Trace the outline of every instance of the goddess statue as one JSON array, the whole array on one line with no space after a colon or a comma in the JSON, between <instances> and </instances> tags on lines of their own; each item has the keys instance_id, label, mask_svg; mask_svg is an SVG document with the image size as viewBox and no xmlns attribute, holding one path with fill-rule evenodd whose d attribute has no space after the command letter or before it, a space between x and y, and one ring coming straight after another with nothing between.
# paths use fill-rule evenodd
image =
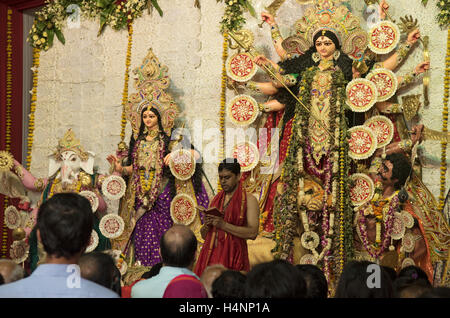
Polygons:
<instances>
[{"instance_id":1,"label":"goddess statue","mask_svg":"<svg viewBox=\"0 0 450 318\"><path fill-rule=\"evenodd\" d=\"M187 151L193 162L189 161L184 164L190 167L193 173L187 179L179 177L170 165L173 161L175 147L181 145L180 141L173 138L174 119L180 114L178 108L171 96L164 91L170 83L167 73L167 67L160 64L154 53L150 49L141 66L134 71L137 76L135 86L138 92L131 95L126 107L127 118L130 122L133 130L128 149L128 154L126 158L121 158L111 154L107 159L114 166L114 171L128 178L128 183L125 195L121 202L119 215L123 218L125 225L123 234L112 242L114 248L122 251L131 265L137 262L144 266L153 266L161 261L159 250L160 237L176 222L189 225L199 238L201 221L199 212L194 209L197 204L207 208L209 204L209 199L201 179L202 166L199 162L200 154L191 146ZM178 194L189 201L181 203L181 211L173 201Z\"/></svg>"}]
</instances>

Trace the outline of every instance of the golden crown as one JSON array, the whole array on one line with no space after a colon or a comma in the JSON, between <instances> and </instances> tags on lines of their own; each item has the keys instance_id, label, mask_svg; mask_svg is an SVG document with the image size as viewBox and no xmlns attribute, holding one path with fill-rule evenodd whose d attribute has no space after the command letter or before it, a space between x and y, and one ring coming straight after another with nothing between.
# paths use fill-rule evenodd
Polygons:
<instances>
[{"instance_id":1,"label":"golden crown","mask_svg":"<svg viewBox=\"0 0 450 318\"><path fill-rule=\"evenodd\" d=\"M88 159L90 155L86 152L84 150L79 139L77 139L73 131L69 128L68 130L63 137L59 140L58 145L53 155L57 160L61 158L61 154L64 152L68 151L72 151L78 154L81 160L84 161Z\"/></svg>"},{"instance_id":2,"label":"golden crown","mask_svg":"<svg viewBox=\"0 0 450 318\"><path fill-rule=\"evenodd\" d=\"M126 117L130 121L135 139L140 129L141 119L141 113L144 108L149 107L153 107L157 109L161 117L162 125L165 132L169 135L174 125L174 121L179 114L179 108L170 95L164 91L169 87L170 81L168 74L168 67L161 64L150 48L141 65L132 72L137 76L134 85L138 92L130 96L125 108Z\"/></svg>"},{"instance_id":3,"label":"golden crown","mask_svg":"<svg viewBox=\"0 0 450 318\"><path fill-rule=\"evenodd\" d=\"M359 18L353 15L346 6L342 4L340 0L315 0L315 6L307 9L303 17L296 22L295 25L298 49L305 53L313 44L313 38L318 32L327 30L333 32L337 37L341 46L341 51L355 60L361 59L368 44L368 34L361 28Z\"/></svg>"}]
</instances>

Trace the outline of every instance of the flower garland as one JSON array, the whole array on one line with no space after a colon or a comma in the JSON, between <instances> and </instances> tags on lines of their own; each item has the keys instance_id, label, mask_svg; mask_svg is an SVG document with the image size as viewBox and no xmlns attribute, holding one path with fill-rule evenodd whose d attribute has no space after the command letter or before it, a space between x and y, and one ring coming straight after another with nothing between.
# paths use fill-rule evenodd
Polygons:
<instances>
[{"instance_id":1,"label":"flower garland","mask_svg":"<svg viewBox=\"0 0 450 318\"><path fill-rule=\"evenodd\" d=\"M124 85L122 97L122 104L121 127L121 131L120 135L121 139L121 142L124 142L125 134L126 123L127 123L125 107L128 100L129 73L130 66L131 62L131 55L133 30L132 21L128 27L128 41L126 57L126 65Z\"/></svg>"},{"instance_id":2,"label":"flower garland","mask_svg":"<svg viewBox=\"0 0 450 318\"><path fill-rule=\"evenodd\" d=\"M450 23L450 9L449 11L450 5L450 0L437 0L436 5L440 10L436 18L438 22L439 25L444 28L448 26ZM427 5L428 1L429 0L421 0L425 7Z\"/></svg>"},{"instance_id":3,"label":"flower garland","mask_svg":"<svg viewBox=\"0 0 450 318\"><path fill-rule=\"evenodd\" d=\"M137 141L132 154L133 162L133 178L134 186L138 195L137 198L137 202L134 208L135 208L136 212L140 207L144 206L148 209L151 209L153 205L157 198L159 190L159 186L162 180L164 156L164 140L160 134L159 141L159 147L158 152L159 154L158 161L155 168L156 172L156 176L154 173L152 179L153 181L150 187L150 192L143 188L142 186L145 182L142 181L141 178L140 168L137 160L138 152L139 147L142 140Z\"/></svg>"},{"instance_id":4,"label":"flower garland","mask_svg":"<svg viewBox=\"0 0 450 318\"><path fill-rule=\"evenodd\" d=\"M345 80L342 72L331 72L331 85L330 112L329 129L336 134L330 138L330 150L327 154L323 169L318 169L312 159L312 150L306 138L301 137L308 135L308 123L310 114L301 107L297 108L292 127L293 132L290 139L286 158L284 163L280 182L283 186L282 193L275 202L274 211L275 235L276 245L274 249L275 257L284 259L288 257L292 247L294 236L296 232L298 210L297 201L297 195L304 193L302 181L307 172L322 179L327 197L330 193L333 197L337 196L335 182L338 176L332 173L339 167L338 157L334 154L339 147L339 138L335 140L339 135L340 131L346 137L346 128L345 112L340 110L340 105L344 105L345 95ZM330 276L329 259L332 241L335 210L335 202L333 198L333 206L329 206L324 198L323 216L321 227L323 231L321 241L322 250L321 254L313 253L317 260L323 258L325 272L328 280ZM301 77L299 97L304 104L310 104L312 83L316 74L320 69L314 66L304 71ZM348 171L348 162L342 158L344 172ZM304 155L306 160L305 165L305 173L303 159ZM305 228L310 227L307 222ZM303 222L307 219L302 216ZM348 182L345 176L344 182ZM346 153L344 148L342 152Z\"/></svg>"},{"instance_id":5,"label":"flower garland","mask_svg":"<svg viewBox=\"0 0 450 318\"><path fill-rule=\"evenodd\" d=\"M240 29L244 25L246 21L243 15L244 10L248 10L251 15L256 18L256 13L249 0L224 0L226 5L225 13L220 23L221 25L221 32L224 33L227 29L232 31ZM221 2L223 0L217 0L217 2Z\"/></svg>"},{"instance_id":6,"label":"flower garland","mask_svg":"<svg viewBox=\"0 0 450 318\"><path fill-rule=\"evenodd\" d=\"M366 228L366 219L364 213L364 209L361 208L359 211L360 222L359 226L360 236L363 243L364 247L369 254L372 258L377 259L382 255L389 244L391 240L391 233L394 222L394 213L398 211L399 205L398 191L396 191L391 199L387 199L390 203L389 208L384 225L384 229L383 238L381 238L381 230L377 225L377 232L376 237L375 248L371 248L368 238L368 234ZM375 213L377 220L377 224L379 223L378 218L382 219L383 217L382 212L380 216ZM394 246L390 246L390 250L392 250ZM376 204L373 201L372 204Z\"/></svg>"},{"instance_id":7,"label":"flower garland","mask_svg":"<svg viewBox=\"0 0 450 318\"><path fill-rule=\"evenodd\" d=\"M99 35L104 29L108 25L115 30L121 30L129 26L132 21L141 16L146 8L150 11L154 7L162 17L163 13L156 0L52 0L54 1L46 0L47 5L37 12L35 20L27 40L34 47L45 51L52 47L55 34L61 43L65 44L65 40L62 29L67 18L75 16L81 12L84 17L92 19L97 18L100 20L100 24Z\"/></svg>"},{"instance_id":8,"label":"flower garland","mask_svg":"<svg viewBox=\"0 0 450 318\"><path fill-rule=\"evenodd\" d=\"M447 45L446 64L444 82L443 112L443 127L442 132L448 132L448 105L449 99L450 77L450 30L449 28L447 36ZM441 142L441 146L442 150L441 155L440 181L439 211L443 209L445 201L445 193L446 180L447 164L446 160L447 142Z\"/></svg>"},{"instance_id":9,"label":"flower garland","mask_svg":"<svg viewBox=\"0 0 450 318\"><path fill-rule=\"evenodd\" d=\"M227 77L226 66L226 62L228 58L228 34L224 32L223 37L224 37L223 44L222 67L221 87L220 110L220 129L221 135L219 153L219 162L225 157L225 153L224 149L225 145L225 118L226 96ZM218 180L218 191L222 190L220 183L220 180Z\"/></svg>"},{"instance_id":10,"label":"flower garland","mask_svg":"<svg viewBox=\"0 0 450 318\"><path fill-rule=\"evenodd\" d=\"M31 155L34 137L35 119L36 104L37 98L38 76L38 70L40 63L40 49L36 48L33 48L33 68L32 66L33 74L33 83L31 100L30 109L28 130L27 145L27 149L26 166L28 170L31 165Z\"/></svg>"},{"instance_id":11,"label":"flower garland","mask_svg":"<svg viewBox=\"0 0 450 318\"><path fill-rule=\"evenodd\" d=\"M12 10L8 8L7 13L7 19L6 42L6 77L6 116L5 139L5 149L8 153L10 151L11 139L11 125L12 121L11 117L12 101L12 33ZM7 256L7 249L8 229L4 224L2 234L2 255ZM6 196L4 196L4 212L7 208L9 203L9 198Z\"/></svg>"}]
</instances>

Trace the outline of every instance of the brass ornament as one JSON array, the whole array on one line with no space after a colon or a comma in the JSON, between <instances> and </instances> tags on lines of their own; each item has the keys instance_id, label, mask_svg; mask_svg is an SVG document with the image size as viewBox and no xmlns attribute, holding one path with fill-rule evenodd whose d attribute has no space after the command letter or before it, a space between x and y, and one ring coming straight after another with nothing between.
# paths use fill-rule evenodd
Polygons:
<instances>
[{"instance_id":1,"label":"brass ornament","mask_svg":"<svg viewBox=\"0 0 450 318\"><path fill-rule=\"evenodd\" d=\"M442 132L430 129L424 126L423 135L424 140L431 140L445 142L450 142L450 132Z\"/></svg>"},{"instance_id":2,"label":"brass ornament","mask_svg":"<svg viewBox=\"0 0 450 318\"><path fill-rule=\"evenodd\" d=\"M8 151L0 151L0 172L8 171L14 166L14 162L13 157Z\"/></svg>"},{"instance_id":3,"label":"brass ornament","mask_svg":"<svg viewBox=\"0 0 450 318\"><path fill-rule=\"evenodd\" d=\"M418 28L418 20L413 18L412 16L405 15L405 17L400 17L401 22L399 26L400 30L404 33L407 34L414 30Z\"/></svg>"},{"instance_id":4,"label":"brass ornament","mask_svg":"<svg viewBox=\"0 0 450 318\"><path fill-rule=\"evenodd\" d=\"M237 40L238 40L242 43L244 47L252 47L254 43L254 35L252 31L246 29L242 29L238 31L233 32L235 33L234 34ZM236 43L236 44L233 45L233 43L230 38L229 41L229 45L230 49L240 49L240 45Z\"/></svg>"},{"instance_id":5,"label":"brass ornament","mask_svg":"<svg viewBox=\"0 0 450 318\"><path fill-rule=\"evenodd\" d=\"M421 94L417 95L412 95L402 96L402 102L403 112L407 121L411 121L416 115L421 105L420 98Z\"/></svg>"},{"instance_id":6,"label":"brass ornament","mask_svg":"<svg viewBox=\"0 0 450 318\"><path fill-rule=\"evenodd\" d=\"M82 186L90 186L92 182L92 180L91 176L83 172L80 172L79 176Z\"/></svg>"},{"instance_id":7,"label":"brass ornament","mask_svg":"<svg viewBox=\"0 0 450 318\"><path fill-rule=\"evenodd\" d=\"M24 229L19 227L19 228L14 229L12 232L12 237L14 241L20 241L24 239L26 235Z\"/></svg>"}]
</instances>

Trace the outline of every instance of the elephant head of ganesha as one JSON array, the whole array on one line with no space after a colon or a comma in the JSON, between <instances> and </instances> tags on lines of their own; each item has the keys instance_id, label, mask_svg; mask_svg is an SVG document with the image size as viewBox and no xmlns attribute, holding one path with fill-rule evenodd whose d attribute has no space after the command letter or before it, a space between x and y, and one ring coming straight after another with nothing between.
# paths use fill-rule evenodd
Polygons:
<instances>
[{"instance_id":1,"label":"elephant head of ganesha","mask_svg":"<svg viewBox=\"0 0 450 318\"><path fill-rule=\"evenodd\" d=\"M70 128L59 142L57 147L54 153L50 155L49 162L49 177L60 178L62 185L65 186L72 184L77 181L79 174L81 170L89 174L93 174L94 157L94 153L84 150L79 141L75 136L74 132Z\"/></svg>"}]
</instances>

